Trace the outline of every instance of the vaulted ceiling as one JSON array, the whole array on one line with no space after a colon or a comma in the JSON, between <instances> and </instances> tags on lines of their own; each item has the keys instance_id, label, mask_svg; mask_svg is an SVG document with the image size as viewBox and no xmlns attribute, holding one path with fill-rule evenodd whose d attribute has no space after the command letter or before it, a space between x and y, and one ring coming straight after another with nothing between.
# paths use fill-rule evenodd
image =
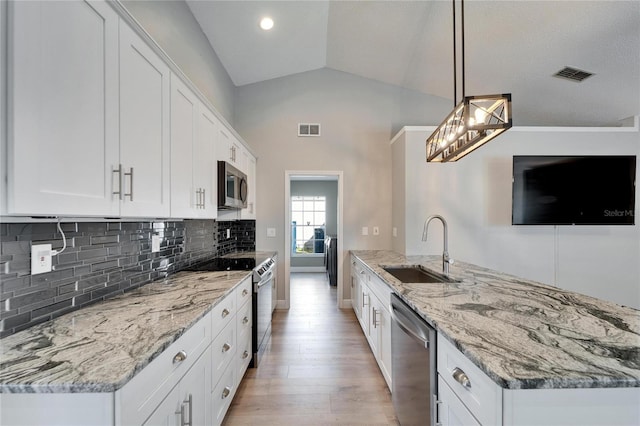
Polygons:
<instances>
[{"instance_id":1,"label":"vaulted ceiling","mask_svg":"<svg viewBox=\"0 0 640 426\"><path fill-rule=\"evenodd\" d=\"M500 1L466 0L465 5L465 94L513 93L514 125L616 125L620 120L640 114L640 1ZM399 0L375 1L220 1L186 0L235 85L240 86L326 67L451 100L453 107L453 55L452 2L436 0L407 1ZM567 65L595 74L580 83L552 76ZM258 27L259 18L269 15L275 22L274 28L266 33Z\"/></svg>"}]
</instances>

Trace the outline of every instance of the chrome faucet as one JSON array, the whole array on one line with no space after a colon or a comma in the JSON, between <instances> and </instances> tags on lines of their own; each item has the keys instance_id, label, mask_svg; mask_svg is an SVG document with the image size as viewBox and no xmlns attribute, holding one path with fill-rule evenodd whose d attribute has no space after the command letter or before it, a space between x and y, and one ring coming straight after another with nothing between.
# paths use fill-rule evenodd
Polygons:
<instances>
[{"instance_id":1,"label":"chrome faucet","mask_svg":"<svg viewBox=\"0 0 640 426\"><path fill-rule=\"evenodd\" d=\"M444 246L442 260L443 258L443 271L444 275L449 276L449 265L454 263L454 259L449 257L448 248L448 229L446 220L442 216L438 215L431 215L426 219L423 230L422 241L427 241L427 235L429 224L433 219L438 219L442 222L443 226L444 238Z\"/></svg>"}]
</instances>

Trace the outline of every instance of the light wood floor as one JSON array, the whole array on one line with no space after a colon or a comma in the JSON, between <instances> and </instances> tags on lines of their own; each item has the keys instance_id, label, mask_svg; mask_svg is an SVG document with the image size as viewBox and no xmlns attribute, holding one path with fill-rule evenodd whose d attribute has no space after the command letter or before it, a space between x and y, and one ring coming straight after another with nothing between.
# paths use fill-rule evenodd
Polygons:
<instances>
[{"instance_id":1,"label":"light wood floor","mask_svg":"<svg viewBox=\"0 0 640 426\"><path fill-rule=\"evenodd\" d=\"M248 425L397 425L389 391L352 310L339 310L336 305L336 289L328 285L325 273L296 273L291 276L291 307L289 311L276 311L272 322L272 337L259 368L248 370L236 394L223 424L227 426Z\"/></svg>"}]
</instances>

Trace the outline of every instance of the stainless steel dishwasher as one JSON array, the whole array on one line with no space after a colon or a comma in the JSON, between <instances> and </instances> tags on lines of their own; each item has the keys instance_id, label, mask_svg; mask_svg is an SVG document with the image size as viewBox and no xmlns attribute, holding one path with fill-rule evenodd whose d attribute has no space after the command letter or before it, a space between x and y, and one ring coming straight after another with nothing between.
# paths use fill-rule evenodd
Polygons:
<instances>
[{"instance_id":1,"label":"stainless steel dishwasher","mask_svg":"<svg viewBox=\"0 0 640 426\"><path fill-rule=\"evenodd\" d=\"M436 330L421 318L406 304L397 295L391 294L392 338L392 399L398 421L402 426L425 425L431 426L436 424L436 406L435 402L437 397L436 360Z\"/></svg>"}]
</instances>

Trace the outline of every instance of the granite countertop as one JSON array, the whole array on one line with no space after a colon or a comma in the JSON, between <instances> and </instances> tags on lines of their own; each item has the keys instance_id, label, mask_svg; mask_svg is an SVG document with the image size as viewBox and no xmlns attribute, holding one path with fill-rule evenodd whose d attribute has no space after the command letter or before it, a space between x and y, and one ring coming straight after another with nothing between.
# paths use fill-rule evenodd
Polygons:
<instances>
[{"instance_id":1,"label":"granite countertop","mask_svg":"<svg viewBox=\"0 0 640 426\"><path fill-rule=\"evenodd\" d=\"M382 266L419 264L438 272L442 271L442 256L404 256L391 251L351 251L421 316L436 327L440 334L450 341L497 384L508 389L623 387L640 387L640 311L591 297L458 261L450 267L450 277L462 281L457 283L404 284L382 269Z\"/></svg>"},{"instance_id":2,"label":"granite countertop","mask_svg":"<svg viewBox=\"0 0 640 426\"><path fill-rule=\"evenodd\" d=\"M222 272L179 272L164 279L153 282L119 296L87 307L25 330L0 340L0 393L112 392L121 388L138 372L147 365L194 324L203 317L226 295L246 277L250 275L252 271L226 271Z\"/></svg>"}]
</instances>

